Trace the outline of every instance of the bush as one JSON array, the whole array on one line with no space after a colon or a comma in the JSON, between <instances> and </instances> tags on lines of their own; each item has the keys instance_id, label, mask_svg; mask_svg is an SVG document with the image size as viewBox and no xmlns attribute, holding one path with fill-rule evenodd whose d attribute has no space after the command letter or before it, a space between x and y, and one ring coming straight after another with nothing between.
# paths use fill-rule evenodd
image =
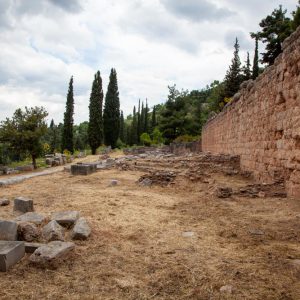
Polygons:
<instances>
[{"instance_id":1,"label":"bush","mask_svg":"<svg viewBox=\"0 0 300 300\"><path fill-rule=\"evenodd\" d=\"M163 144L165 141L162 134L158 128L156 127L153 131L152 135L153 139L153 143L157 145L158 144Z\"/></svg>"},{"instance_id":2,"label":"bush","mask_svg":"<svg viewBox=\"0 0 300 300\"><path fill-rule=\"evenodd\" d=\"M179 136L174 140L174 142L181 143L191 142L199 140L199 136L183 135Z\"/></svg>"},{"instance_id":3,"label":"bush","mask_svg":"<svg viewBox=\"0 0 300 300\"><path fill-rule=\"evenodd\" d=\"M145 146L151 146L152 141L148 133L142 133L140 137L140 139L141 143Z\"/></svg>"}]
</instances>

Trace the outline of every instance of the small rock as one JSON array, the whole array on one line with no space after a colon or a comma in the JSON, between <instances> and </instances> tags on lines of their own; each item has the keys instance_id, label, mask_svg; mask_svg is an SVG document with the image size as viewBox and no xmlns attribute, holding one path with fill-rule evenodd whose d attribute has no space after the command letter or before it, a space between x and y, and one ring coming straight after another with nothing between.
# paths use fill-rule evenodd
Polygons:
<instances>
[{"instance_id":1,"label":"small rock","mask_svg":"<svg viewBox=\"0 0 300 300\"><path fill-rule=\"evenodd\" d=\"M15 199L14 200L14 211L16 211L24 213L28 212L32 212L34 211L33 204L33 200L24 197L20 197Z\"/></svg>"},{"instance_id":2,"label":"small rock","mask_svg":"<svg viewBox=\"0 0 300 300\"><path fill-rule=\"evenodd\" d=\"M38 239L40 235L40 232L36 225L32 223L26 222L22 222L18 224L18 231L19 239L23 240L24 241L31 242Z\"/></svg>"},{"instance_id":3,"label":"small rock","mask_svg":"<svg viewBox=\"0 0 300 300\"><path fill-rule=\"evenodd\" d=\"M188 238L196 236L195 235L195 233L193 232L187 231L189 232L183 232L182 235L184 237L188 237Z\"/></svg>"},{"instance_id":4,"label":"small rock","mask_svg":"<svg viewBox=\"0 0 300 300\"><path fill-rule=\"evenodd\" d=\"M265 234L264 231L263 231L259 229L249 229L249 233L253 235L264 235Z\"/></svg>"},{"instance_id":5,"label":"small rock","mask_svg":"<svg viewBox=\"0 0 300 300\"><path fill-rule=\"evenodd\" d=\"M46 245L42 246L35 250L33 254L29 257L30 262L38 266L43 267L57 267L59 262L68 255L70 251L72 251L75 247L74 243L70 242L53 241Z\"/></svg>"},{"instance_id":6,"label":"small rock","mask_svg":"<svg viewBox=\"0 0 300 300\"><path fill-rule=\"evenodd\" d=\"M18 231L17 233L18 228L18 224L16 222L10 221L0 220L0 240L9 241L16 241L18 237Z\"/></svg>"},{"instance_id":7,"label":"small rock","mask_svg":"<svg viewBox=\"0 0 300 300\"><path fill-rule=\"evenodd\" d=\"M17 263L22 259L25 254L25 249L24 242L18 241L0 241L0 271L5 272L11 267Z\"/></svg>"},{"instance_id":8,"label":"small rock","mask_svg":"<svg viewBox=\"0 0 300 300\"><path fill-rule=\"evenodd\" d=\"M232 294L233 288L231 285L224 285L226 286L222 286L220 289L220 292L223 293Z\"/></svg>"},{"instance_id":9,"label":"small rock","mask_svg":"<svg viewBox=\"0 0 300 300\"><path fill-rule=\"evenodd\" d=\"M139 185L144 186L151 186L152 184L152 180L148 178L146 178L142 180L139 184Z\"/></svg>"},{"instance_id":10,"label":"small rock","mask_svg":"<svg viewBox=\"0 0 300 300\"><path fill-rule=\"evenodd\" d=\"M232 188L226 187L218 187L216 193L218 198L227 198L231 197L231 196L233 192Z\"/></svg>"},{"instance_id":11,"label":"small rock","mask_svg":"<svg viewBox=\"0 0 300 300\"><path fill-rule=\"evenodd\" d=\"M80 215L78 211L63 211L61 212L57 212L52 214L52 220L54 220L61 225L67 227L71 227L76 222Z\"/></svg>"},{"instance_id":12,"label":"small rock","mask_svg":"<svg viewBox=\"0 0 300 300\"><path fill-rule=\"evenodd\" d=\"M25 253L32 253L37 249L40 247L45 245L46 244L39 243L25 242Z\"/></svg>"},{"instance_id":13,"label":"small rock","mask_svg":"<svg viewBox=\"0 0 300 300\"><path fill-rule=\"evenodd\" d=\"M27 213L26 213L17 217L15 220L17 222L28 222L33 223L37 225L39 225L43 223L46 219L43 215L33 212L29 212Z\"/></svg>"},{"instance_id":14,"label":"small rock","mask_svg":"<svg viewBox=\"0 0 300 300\"><path fill-rule=\"evenodd\" d=\"M2 198L4 199L0 199L0 206L8 206L10 204L10 200L6 199Z\"/></svg>"},{"instance_id":15,"label":"small rock","mask_svg":"<svg viewBox=\"0 0 300 300\"><path fill-rule=\"evenodd\" d=\"M89 236L91 233L91 229L87 222L85 218L82 217L78 219L74 227L71 235L73 240L86 240Z\"/></svg>"},{"instance_id":16,"label":"small rock","mask_svg":"<svg viewBox=\"0 0 300 300\"><path fill-rule=\"evenodd\" d=\"M115 186L119 184L119 181L117 180L111 180L109 184L109 187Z\"/></svg>"},{"instance_id":17,"label":"small rock","mask_svg":"<svg viewBox=\"0 0 300 300\"><path fill-rule=\"evenodd\" d=\"M258 197L261 198L265 198L266 197L266 193L262 191L261 190L258 194Z\"/></svg>"},{"instance_id":18,"label":"small rock","mask_svg":"<svg viewBox=\"0 0 300 300\"><path fill-rule=\"evenodd\" d=\"M55 220L53 220L50 222L45 226L44 226L42 230L42 234L43 238L47 241L58 241L56 240L64 241L64 228L58 224Z\"/></svg>"}]
</instances>

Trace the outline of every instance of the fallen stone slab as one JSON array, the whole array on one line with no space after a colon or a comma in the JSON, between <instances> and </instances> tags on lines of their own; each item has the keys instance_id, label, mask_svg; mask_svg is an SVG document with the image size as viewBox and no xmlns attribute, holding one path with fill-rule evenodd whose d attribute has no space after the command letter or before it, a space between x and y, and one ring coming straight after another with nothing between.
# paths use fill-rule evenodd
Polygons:
<instances>
[{"instance_id":1,"label":"fallen stone slab","mask_svg":"<svg viewBox=\"0 0 300 300\"><path fill-rule=\"evenodd\" d=\"M71 165L71 174L74 175L88 175L96 171L97 167L97 165L89 164L73 164L75 165Z\"/></svg>"},{"instance_id":2,"label":"fallen stone slab","mask_svg":"<svg viewBox=\"0 0 300 300\"><path fill-rule=\"evenodd\" d=\"M33 223L37 225L41 225L46 219L46 217L42 215L35 212L28 212L26 213L21 215L16 218L15 219L16 222L28 222Z\"/></svg>"},{"instance_id":3,"label":"fallen stone slab","mask_svg":"<svg viewBox=\"0 0 300 300\"><path fill-rule=\"evenodd\" d=\"M63 211L59 212L53 213L51 219L54 220L61 225L67 227L69 227L73 226L79 217L80 215L78 211Z\"/></svg>"},{"instance_id":4,"label":"fallen stone slab","mask_svg":"<svg viewBox=\"0 0 300 300\"><path fill-rule=\"evenodd\" d=\"M68 255L70 251L71 251L75 248L75 244L71 242L70 242L53 241L46 245L40 247L36 249L29 259L31 263L41 267L57 267L59 262Z\"/></svg>"},{"instance_id":5,"label":"fallen stone slab","mask_svg":"<svg viewBox=\"0 0 300 300\"><path fill-rule=\"evenodd\" d=\"M18 237L18 225L16 222L12 221L0 220L0 240L7 241L16 241Z\"/></svg>"},{"instance_id":6,"label":"fallen stone slab","mask_svg":"<svg viewBox=\"0 0 300 300\"><path fill-rule=\"evenodd\" d=\"M36 225L32 223L26 222L20 222L18 225L18 236L19 240L22 240L28 242L32 242L36 240L40 237L40 231Z\"/></svg>"},{"instance_id":7,"label":"fallen stone slab","mask_svg":"<svg viewBox=\"0 0 300 300\"><path fill-rule=\"evenodd\" d=\"M25 253L34 253L34 251L40 247L44 246L46 245L42 243L26 242L25 243Z\"/></svg>"},{"instance_id":8,"label":"fallen stone slab","mask_svg":"<svg viewBox=\"0 0 300 300\"><path fill-rule=\"evenodd\" d=\"M42 237L47 241L58 241L56 240L64 241L64 228L58 224L55 220L53 220L50 222L42 228Z\"/></svg>"},{"instance_id":9,"label":"fallen stone slab","mask_svg":"<svg viewBox=\"0 0 300 300\"><path fill-rule=\"evenodd\" d=\"M22 259L25 254L25 247L24 242L18 241L0 241L0 271L2 272L6 272L11 267L17 263Z\"/></svg>"},{"instance_id":10,"label":"fallen stone slab","mask_svg":"<svg viewBox=\"0 0 300 300\"><path fill-rule=\"evenodd\" d=\"M228 187L219 187L218 189L217 187L216 194L218 198L230 198L232 196L233 192L232 188Z\"/></svg>"},{"instance_id":11,"label":"fallen stone slab","mask_svg":"<svg viewBox=\"0 0 300 300\"><path fill-rule=\"evenodd\" d=\"M10 200L3 198L1 199L0 200L0 206L8 206L10 204Z\"/></svg>"},{"instance_id":12,"label":"fallen stone slab","mask_svg":"<svg viewBox=\"0 0 300 300\"><path fill-rule=\"evenodd\" d=\"M25 213L28 212L33 212L34 210L33 204L33 200L28 198L23 197L19 197L14 199L14 211Z\"/></svg>"},{"instance_id":13,"label":"fallen stone slab","mask_svg":"<svg viewBox=\"0 0 300 300\"><path fill-rule=\"evenodd\" d=\"M91 233L91 229L88 223L85 218L82 217L78 219L72 231L72 232L71 236L73 240L85 240L89 237Z\"/></svg>"}]
</instances>

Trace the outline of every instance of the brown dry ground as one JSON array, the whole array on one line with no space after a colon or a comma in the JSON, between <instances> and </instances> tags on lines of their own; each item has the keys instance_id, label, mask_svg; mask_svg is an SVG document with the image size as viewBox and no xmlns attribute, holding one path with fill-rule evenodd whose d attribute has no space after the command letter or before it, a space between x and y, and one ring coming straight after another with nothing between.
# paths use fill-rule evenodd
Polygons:
<instances>
[{"instance_id":1,"label":"brown dry ground","mask_svg":"<svg viewBox=\"0 0 300 300\"><path fill-rule=\"evenodd\" d=\"M261 198L254 199L233 197L229 200L222 200L215 197L213 192L216 184L224 184L235 187L245 184L245 180L237 177L225 177L219 174L214 174L215 184L194 183L182 178L176 178L176 184L166 187L141 187L135 183L143 173L136 171L119 171L115 169L101 171L85 177L79 176L74 177L63 172L47 176L34 178L13 186L0 188L0 197L13 198L20 195L34 199L35 211L47 214L51 212L63 210L79 210L90 222L93 232L89 240L85 242L76 242L76 248L69 258L56 270L39 269L30 265L26 258L6 273L0 273L0 299L283 299L300 299L300 271L290 265L292 259L300 259L300 201L295 199ZM0 208L0 220L13 218L12 205ZM233 293L228 295L219 293L222 285L232 285ZM121 182L118 186L108 187L109 179L116 179ZM252 235L249 230L263 230L265 235ZM187 231L195 232L193 237L185 237L181 234Z\"/></svg>"}]
</instances>

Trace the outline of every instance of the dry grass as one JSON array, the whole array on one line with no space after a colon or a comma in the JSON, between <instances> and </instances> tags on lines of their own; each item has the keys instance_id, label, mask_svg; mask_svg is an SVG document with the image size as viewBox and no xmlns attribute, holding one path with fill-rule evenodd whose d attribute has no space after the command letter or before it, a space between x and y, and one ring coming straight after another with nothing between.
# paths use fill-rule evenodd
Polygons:
<instances>
[{"instance_id":1,"label":"dry grass","mask_svg":"<svg viewBox=\"0 0 300 300\"><path fill-rule=\"evenodd\" d=\"M87 217L93 228L93 233L88 242L77 242L76 251L56 270L46 270L34 268L24 259L7 273L0 274L0 299L283 299L300 299L300 271L290 267L289 258L300 258L300 200L267 198L263 199L234 198L230 200L220 200L213 195L214 185L190 182L183 179L177 179L175 186L163 187L140 187L135 183L142 173L135 171L106 170L84 177L74 177L65 172L31 179L19 184L0 189L0 197L5 196L11 199L20 195L31 197L34 201L36 211L47 214L54 211L67 210L79 210L83 216ZM231 186L244 184L241 178L226 178L212 173L217 184L225 182ZM0 208L0 218L13 219L12 205ZM232 295L221 294L219 290L222 285L233 285ZM119 186L108 187L110 178L120 180ZM248 232L257 229L264 231L265 235L254 235ZM184 231L194 231L194 237L182 237Z\"/></svg>"}]
</instances>

